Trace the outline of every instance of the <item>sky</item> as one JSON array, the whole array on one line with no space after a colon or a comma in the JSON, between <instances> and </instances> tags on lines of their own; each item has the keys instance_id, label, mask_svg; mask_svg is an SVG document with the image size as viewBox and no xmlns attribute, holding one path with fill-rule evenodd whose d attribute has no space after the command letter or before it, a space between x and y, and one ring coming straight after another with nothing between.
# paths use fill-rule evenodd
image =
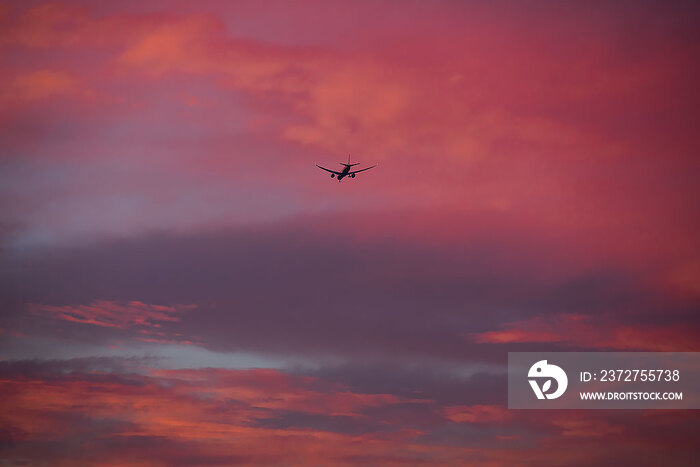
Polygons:
<instances>
[{"instance_id":1,"label":"sky","mask_svg":"<svg viewBox=\"0 0 700 467\"><path fill-rule=\"evenodd\" d=\"M700 10L693 2L451 1L108 1L4 1L0 8L0 447L8 465L99 466L325 465L690 465L697 457L698 411L520 411L507 409L507 353L519 351L700 351L699 129L700 87ZM339 167L350 152L353 162L379 167L339 183L314 166Z\"/></svg>"}]
</instances>

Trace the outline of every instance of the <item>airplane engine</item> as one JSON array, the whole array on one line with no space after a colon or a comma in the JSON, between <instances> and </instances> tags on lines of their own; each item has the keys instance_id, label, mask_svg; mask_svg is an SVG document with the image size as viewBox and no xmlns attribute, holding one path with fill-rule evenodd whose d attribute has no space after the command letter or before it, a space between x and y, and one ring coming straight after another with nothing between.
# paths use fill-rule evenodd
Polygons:
<instances>
[{"instance_id":1,"label":"airplane engine","mask_svg":"<svg viewBox=\"0 0 700 467\"><path fill-rule=\"evenodd\" d=\"M352 174L351 177L354 178L355 178L355 175L357 174Z\"/></svg>"},{"instance_id":2,"label":"airplane engine","mask_svg":"<svg viewBox=\"0 0 700 467\"><path fill-rule=\"evenodd\" d=\"M330 177L333 178L335 177L335 174L331 174Z\"/></svg>"}]
</instances>

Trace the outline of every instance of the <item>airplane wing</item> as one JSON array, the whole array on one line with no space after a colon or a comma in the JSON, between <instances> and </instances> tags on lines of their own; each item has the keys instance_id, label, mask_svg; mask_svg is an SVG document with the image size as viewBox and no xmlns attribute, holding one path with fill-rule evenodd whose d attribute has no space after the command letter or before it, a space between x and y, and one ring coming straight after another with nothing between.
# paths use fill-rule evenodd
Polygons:
<instances>
[{"instance_id":1,"label":"airplane wing","mask_svg":"<svg viewBox=\"0 0 700 467\"><path fill-rule=\"evenodd\" d=\"M352 174L358 173L363 171L368 170L377 166L378 165L373 165L373 166L366 168L355 171L349 172L350 176Z\"/></svg>"},{"instance_id":2,"label":"airplane wing","mask_svg":"<svg viewBox=\"0 0 700 467\"><path fill-rule=\"evenodd\" d=\"M335 171L322 167L318 165L315 165L319 168L326 171L334 174L339 175L342 173Z\"/></svg>"}]
</instances>

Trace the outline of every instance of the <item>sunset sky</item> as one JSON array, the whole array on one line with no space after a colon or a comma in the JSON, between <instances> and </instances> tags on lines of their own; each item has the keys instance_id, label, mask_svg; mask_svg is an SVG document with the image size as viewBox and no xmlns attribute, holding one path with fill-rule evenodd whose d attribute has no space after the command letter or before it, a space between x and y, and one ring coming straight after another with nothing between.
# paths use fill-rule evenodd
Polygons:
<instances>
[{"instance_id":1,"label":"sunset sky","mask_svg":"<svg viewBox=\"0 0 700 467\"><path fill-rule=\"evenodd\" d=\"M695 2L605 1L137 1L81 1L3 1L0 8L0 454L11 465L83 466L340 465L688 465L697 460L698 411L520 411L507 409L507 351L700 351L700 85L700 9ZM337 169L350 152L354 162L379 167L338 183L314 164Z\"/></svg>"}]
</instances>

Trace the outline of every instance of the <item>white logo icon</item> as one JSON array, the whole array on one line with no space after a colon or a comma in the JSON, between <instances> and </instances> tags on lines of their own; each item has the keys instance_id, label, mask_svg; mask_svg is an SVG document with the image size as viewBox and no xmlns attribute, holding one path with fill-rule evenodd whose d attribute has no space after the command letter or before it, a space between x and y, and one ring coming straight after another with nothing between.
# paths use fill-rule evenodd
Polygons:
<instances>
[{"instance_id":1,"label":"white logo icon","mask_svg":"<svg viewBox=\"0 0 700 467\"><path fill-rule=\"evenodd\" d=\"M528 380L538 399L555 399L561 396L566 390L568 383L568 379L566 374L563 369L558 366L547 363L547 360L541 360L532 365L528 373L528 378L537 378ZM557 384L556 390L552 393L548 393L551 387L552 379L556 380ZM541 387L536 379L538 378L545 380Z\"/></svg>"}]
</instances>

